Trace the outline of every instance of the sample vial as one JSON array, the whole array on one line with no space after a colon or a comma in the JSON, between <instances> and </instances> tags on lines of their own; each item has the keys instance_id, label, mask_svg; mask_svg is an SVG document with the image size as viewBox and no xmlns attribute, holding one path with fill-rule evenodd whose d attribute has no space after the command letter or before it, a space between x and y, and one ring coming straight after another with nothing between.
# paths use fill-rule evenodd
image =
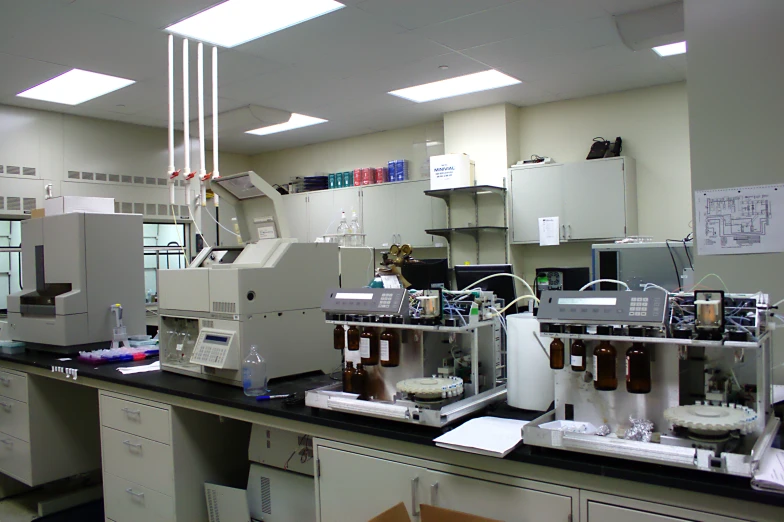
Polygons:
<instances>
[{"instance_id":1,"label":"sample vial","mask_svg":"<svg viewBox=\"0 0 784 522\"><path fill-rule=\"evenodd\" d=\"M570 353L570 363L572 371L581 372L586 370L586 355L587 351L585 342L581 339L576 339L571 342ZM572 326L569 331L573 334L585 334L585 326Z\"/></svg>"},{"instance_id":2,"label":"sample vial","mask_svg":"<svg viewBox=\"0 0 784 522\"><path fill-rule=\"evenodd\" d=\"M333 332L333 345L334 349L339 350L343 350L346 345L346 331L344 325L337 324Z\"/></svg>"},{"instance_id":3,"label":"sample vial","mask_svg":"<svg viewBox=\"0 0 784 522\"><path fill-rule=\"evenodd\" d=\"M349 393L353 393L353 378L356 372L352 362L348 360L342 374L343 391Z\"/></svg>"},{"instance_id":4,"label":"sample vial","mask_svg":"<svg viewBox=\"0 0 784 522\"><path fill-rule=\"evenodd\" d=\"M376 328L364 328L360 336L360 355L362 364L365 366L377 365L379 362L379 337Z\"/></svg>"},{"instance_id":5,"label":"sample vial","mask_svg":"<svg viewBox=\"0 0 784 522\"><path fill-rule=\"evenodd\" d=\"M360 350L360 331L356 325L350 325L347 331L347 344L348 350L355 351Z\"/></svg>"},{"instance_id":6,"label":"sample vial","mask_svg":"<svg viewBox=\"0 0 784 522\"><path fill-rule=\"evenodd\" d=\"M606 340L602 340L598 346L594 349L593 357L594 377L594 389L602 391L611 391L617 389L616 360L617 353L615 348ZM597 329L597 335L611 335L611 328L607 326L599 326Z\"/></svg>"},{"instance_id":7,"label":"sample vial","mask_svg":"<svg viewBox=\"0 0 784 522\"><path fill-rule=\"evenodd\" d=\"M364 364L358 363L354 374L351 379L351 383L352 393L358 394L360 400L367 400L367 386L368 374L363 365Z\"/></svg>"},{"instance_id":8,"label":"sample vial","mask_svg":"<svg viewBox=\"0 0 784 522\"><path fill-rule=\"evenodd\" d=\"M554 338L550 345L550 365L551 369L563 369L565 364L565 346L563 342L558 338Z\"/></svg>"},{"instance_id":9,"label":"sample vial","mask_svg":"<svg viewBox=\"0 0 784 522\"><path fill-rule=\"evenodd\" d=\"M393 329L386 329L380 336L379 346L381 366L384 367L396 367L399 365L400 357L400 339L398 333Z\"/></svg>"},{"instance_id":10,"label":"sample vial","mask_svg":"<svg viewBox=\"0 0 784 522\"><path fill-rule=\"evenodd\" d=\"M627 392L641 394L649 393L651 390L651 367L650 354L648 348L642 343L636 342L626 351L626 384ZM629 328L629 335L635 337L644 337L645 333L644 328Z\"/></svg>"}]
</instances>

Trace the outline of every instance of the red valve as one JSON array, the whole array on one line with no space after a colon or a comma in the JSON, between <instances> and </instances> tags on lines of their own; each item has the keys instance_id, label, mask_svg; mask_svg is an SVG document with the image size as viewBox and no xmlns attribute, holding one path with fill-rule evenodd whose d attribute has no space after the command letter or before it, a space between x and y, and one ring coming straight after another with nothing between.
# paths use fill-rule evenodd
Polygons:
<instances>
[{"instance_id":1,"label":"red valve","mask_svg":"<svg viewBox=\"0 0 784 522\"><path fill-rule=\"evenodd\" d=\"M190 173L185 176L185 180L191 180L196 174L196 172L195 171Z\"/></svg>"},{"instance_id":2,"label":"red valve","mask_svg":"<svg viewBox=\"0 0 784 522\"><path fill-rule=\"evenodd\" d=\"M175 179L178 175L179 177L180 172L179 170L177 171L175 171L170 174L170 179Z\"/></svg>"},{"instance_id":3,"label":"red valve","mask_svg":"<svg viewBox=\"0 0 784 522\"><path fill-rule=\"evenodd\" d=\"M211 179L213 174L211 171L210 173L206 173L203 178L201 178L202 181L206 181Z\"/></svg>"}]
</instances>

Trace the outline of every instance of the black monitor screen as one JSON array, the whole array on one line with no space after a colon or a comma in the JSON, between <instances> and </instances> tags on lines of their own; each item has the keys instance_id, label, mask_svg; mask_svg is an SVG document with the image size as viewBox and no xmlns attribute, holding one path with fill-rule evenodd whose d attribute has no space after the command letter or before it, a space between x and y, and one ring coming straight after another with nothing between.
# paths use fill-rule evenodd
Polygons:
<instances>
[{"instance_id":1,"label":"black monitor screen","mask_svg":"<svg viewBox=\"0 0 784 522\"><path fill-rule=\"evenodd\" d=\"M449 280L448 259L424 259L414 262L406 263L401 266L401 270L402 274L411 285L415 289L421 290L439 288L450 288Z\"/></svg>"},{"instance_id":2,"label":"black monitor screen","mask_svg":"<svg viewBox=\"0 0 784 522\"><path fill-rule=\"evenodd\" d=\"M513 273L511 264L486 264L484 265L457 265L454 267L456 287L457 290L461 290L485 277L496 274L504 273L509 274ZM492 291L498 298L503 299L506 306L516 298L515 283L514 277L494 277L483 282L473 288L480 288L486 291ZM506 311L506 314L513 314L517 313L517 305L515 304Z\"/></svg>"}]
</instances>

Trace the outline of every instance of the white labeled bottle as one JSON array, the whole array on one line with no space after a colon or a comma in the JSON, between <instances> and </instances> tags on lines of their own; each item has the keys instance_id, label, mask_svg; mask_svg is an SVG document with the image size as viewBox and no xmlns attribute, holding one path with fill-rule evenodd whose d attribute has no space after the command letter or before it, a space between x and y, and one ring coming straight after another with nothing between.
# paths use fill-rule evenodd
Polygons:
<instances>
[{"instance_id":1,"label":"white labeled bottle","mask_svg":"<svg viewBox=\"0 0 784 522\"><path fill-rule=\"evenodd\" d=\"M267 373L267 364L263 357L259 354L256 346L252 345L248 354L242 364L242 382L245 395L253 397L264 395L268 392L267 385L268 378Z\"/></svg>"}]
</instances>

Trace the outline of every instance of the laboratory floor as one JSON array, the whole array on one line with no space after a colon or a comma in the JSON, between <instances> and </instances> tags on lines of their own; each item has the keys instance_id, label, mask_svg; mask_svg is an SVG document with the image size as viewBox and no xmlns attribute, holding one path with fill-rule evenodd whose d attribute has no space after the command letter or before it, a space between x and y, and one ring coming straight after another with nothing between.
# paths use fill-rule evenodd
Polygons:
<instances>
[{"instance_id":1,"label":"laboratory floor","mask_svg":"<svg viewBox=\"0 0 784 522\"><path fill-rule=\"evenodd\" d=\"M0 522L29 522L33 521L42 522L101 522L105 521L102 500L96 501L65 511L43 517L38 517L37 504L41 494L37 491L33 491L25 494L0 501Z\"/></svg>"}]
</instances>

